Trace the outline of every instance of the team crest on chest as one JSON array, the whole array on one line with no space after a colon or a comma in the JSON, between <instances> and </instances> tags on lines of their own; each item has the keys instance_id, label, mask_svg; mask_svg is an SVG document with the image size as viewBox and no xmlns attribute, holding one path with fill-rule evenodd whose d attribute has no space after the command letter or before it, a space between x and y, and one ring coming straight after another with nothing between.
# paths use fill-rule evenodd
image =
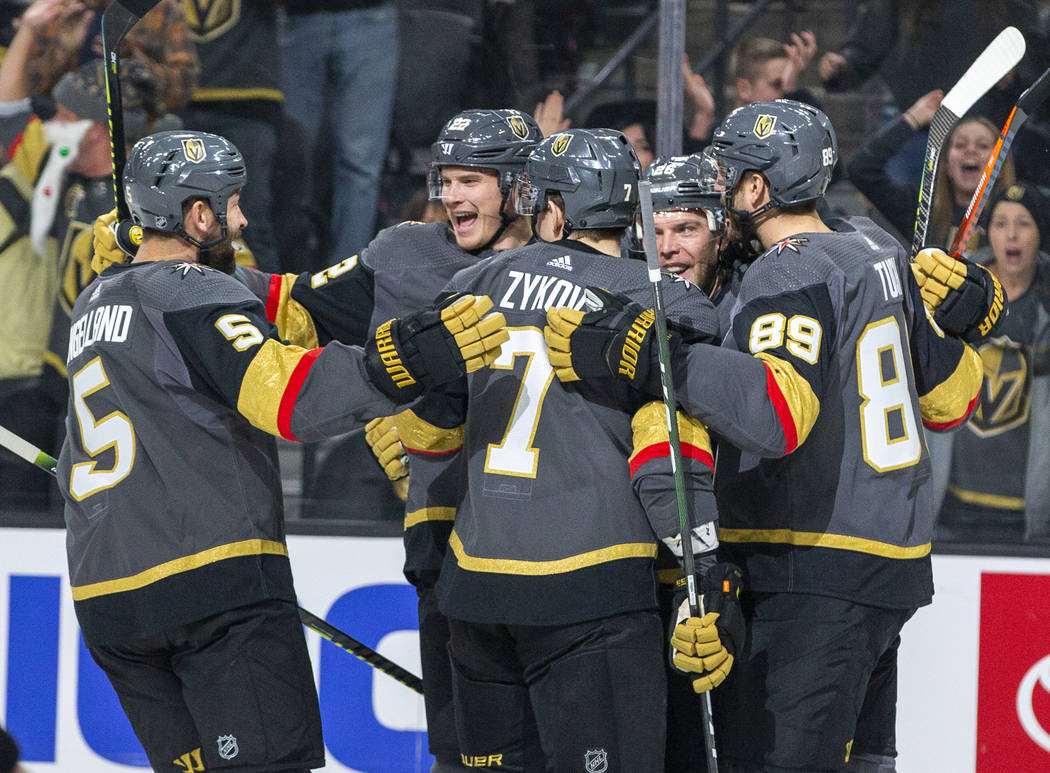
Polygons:
<instances>
[{"instance_id":1,"label":"team crest on chest","mask_svg":"<svg viewBox=\"0 0 1050 773\"><path fill-rule=\"evenodd\" d=\"M206 155L204 143L201 139L194 138L184 139L181 142L184 155L187 160L193 163L200 163L204 160Z\"/></svg>"},{"instance_id":2,"label":"team crest on chest","mask_svg":"<svg viewBox=\"0 0 1050 773\"><path fill-rule=\"evenodd\" d=\"M572 135L562 133L564 134L557 134L551 147L551 152L556 156L560 156L566 152L572 140Z\"/></svg>"},{"instance_id":3,"label":"team crest on chest","mask_svg":"<svg viewBox=\"0 0 1050 773\"><path fill-rule=\"evenodd\" d=\"M770 135L774 128L777 120L776 115L764 114L760 114L756 120L753 130L755 134L759 139L763 139Z\"/></svg>"},{"instance_id":4,"label":"team crest on chest","mask_svg":"<svg viewBox=\"0 0 1050 773\"><path fill-rule=\"evenodd\" d=\"M182 0L181 4L192 36L196 42L204 42L218 37L230 29L240 20L241 12L241 0Z\"/></svg>"},{"instance_id":5,"label":"team crest on chest","mask_svg":"<svg viewBox=\"0 0 1050 773\"><path fill-rule=\"evenodd\" d=\"M515 115L509 117L506 119L511 129L516 136L524 140L528 138L528 128L524 121L520 116Z\"/></svg>"}]
</instances>

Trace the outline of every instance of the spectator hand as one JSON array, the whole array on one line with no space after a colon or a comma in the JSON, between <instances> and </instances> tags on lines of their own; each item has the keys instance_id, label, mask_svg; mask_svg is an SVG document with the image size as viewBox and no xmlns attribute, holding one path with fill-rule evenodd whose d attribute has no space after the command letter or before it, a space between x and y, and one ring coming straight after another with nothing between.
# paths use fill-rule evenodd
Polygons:
<instances>
[{"instance_id":1,"label":"spectator hand","mask_svg":"<svg viewBox=\"0 0 1050 773\"><path fill-rule=\"evenodd\" d=\"M904 112L903 117L910 127L916 131L929 124L934 114L939 107L944 97L944 92L940 89L935 89L920 97L915 103Z\"/></svg>"},{"instance_id":2,"label":"spectator hand","mask_svg":"<svg viewBox=\"0 0 1050 773\"><path fill-rule=\"evenodd\" d=\"M541 102L537 104L533 115L544 137L548 137L555 133L568 129L571 125L571 121L563 116L564 98L558 90L554 90Z\"/></svg>"},{"instance_id":3,"label":"spectator hand","mask_svg":"<svg viewBox=\"0 0 1050 773\"><path fill-rule=\"evenodd\" d=\"M746 632L745 623L739 601L742 573L738 567L729 563L719 563L710 568L698 581L703 617L690 617L685 578L678 579L673 603L678 612L670 637L672 665L678 670L690 674L694 691L698 693L707 692L722 683L731 670L735 656L744 643Z\"/></svg>"},{"instance_id":4,"label":"spectator hand","mask_svg":"<svg viewBox=\"0 0 1050 773\"><path fill-rule=\"evenodd\" d=\"M437 389L493 362L498 358L503 343L509 340L504 314L497 312L489 313L494 305L488 296L456 295L437 307L428 308L400 318L394 318L379 326L365 346L365 368L373 385L397 403L409 403L425 391Z\"/></svg>"},{"instance_id":5,"label":"spectator hand","mask_svg":"<svg viewBox=\"0 0 1050 773\"><path fill-rule=\"evenodd\" d=\"M844 57L840 54L836 52L827 52L819 61L818 66L818 70L821 81L826 85L833 84L843 74L847 67L847 63Z\"/></svg>"},{"instance_id":6,"label":"spectator hand","mask_svg":"<svg viewBox=\"0 0 1050 773\"><path fill-rule=\"evenodd\" d=\"M365 425L366 430L365 439L387 476L392 482L408 476L408 458L400 439L396 424L396 417L388 416L374 419Z\"/></svg>"},{"instance_id":7,"label":"spectator hand","mask_svg":"<svg viewBox=\"0 0 1050 773\"><path fill-rule=\"evenodd\" d=\"M706 139L709 135L714 121L716 105L714 99L701 74L693 72L688 54L684 54L682 69L685 93L693 104L694 108L694 118L689 130L690 137L697 139Z\"/></svg>"},{"instance_id":8,"label":"spectator hand","mask_svg":"<svg viewBox=\"0 0 1050 773\"><path fill-rule=\"evenodd\" d=\"M783 92L787 94L797 90L799 77L806 68L817 50L816 37L812 31L805 30L800 33L792 33L790 43L784 44L788 62L783 72L782 81Z\"/></svg>"},{"instance_id":9,"label":"spectator hand","mask_svg":"<svg viewBox=\"0 0 1050 773\"><path fill-rule=\"evenodd\" d=\"M81 43L86 35L86 22L83 18L89 16L83 3L76 0L69 2L65 0L37 0L28 5L18 22L19 29L26 28L35 33L43 31L49 24L56 22L60 24L66 34L78 24L84 28L80 38Z\"/></svg>"},{"instance_id":10,"label":"spectator hand","mask_svg":"<svg viewBox=\"0 0 1050 773\"><path fill-rule=\"evenodd\" d=\"M992 334L1003 315L1004 295L1000 283L986 268L969 261L955 258L936 248L926 248L919 252L911 266L924 303L936 324L947 333L970 343L978 341Z\"/></svg>"}]
</instances>

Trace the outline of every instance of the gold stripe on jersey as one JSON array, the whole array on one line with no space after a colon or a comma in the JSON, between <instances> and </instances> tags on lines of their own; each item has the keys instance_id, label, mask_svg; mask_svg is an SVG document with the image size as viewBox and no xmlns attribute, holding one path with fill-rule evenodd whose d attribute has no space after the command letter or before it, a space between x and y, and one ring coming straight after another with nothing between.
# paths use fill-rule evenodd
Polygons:
<instances>
[{"instance_id":1,"label":"gold stripe on jersey","mask_svg":"<svg viewBox=\"0 0 1050 773\"><path fill-rule=\"evenodd\" d=\"M963 489L949 483L946 490L956 498L966 503L998 509L1014 511L1025 511L1026 502L1023 497L1006 496L974 491Z\"/></svg>"},{"instance_id":2,"label":"gold stripe on jersey","mask_svg":"<svg viewBox=\"0 0 1050 773\"><path fill-rule=\"evenodd\" d=\"M565 573L612 561L633 558L654 559L657 552L657 543L626 543L598 549L560 559L536 561L519 559L505 559L476 557L467 554L457 533L454 529L449 538L449 543L461 568L472 571L523 576L542 576Z\"/></svg>"},{"instance_id":3,"label":"gold stripe on jersey","mask_svg":"<svg viewBox=\"0 0 1050 773\"><path fill-rule=\"evenodd\" d=\"M456 507L426 507L406 513L404 520L404 529L406 530L420 523L426 522L441 521L451 522L455 520Z\"/></svg>"},{"instance_id":4,"label":"gold stripe on jersey","mask_svg":"<svg viewBox=\"0 0 1050 773\"><path fill-rule=\"evenodd\" d=\"M285 345L274 339L267 339L262 343L245 372L241 382L236 409L256 427L275 436L283 436L279 422L279 413L288 388L304 356L310 351L297 346Z\"/></svg>"},{"instance_id":5,"label":"gold stripe on jersey","mask_svg":"<svg viewBox=\"0 0 1050 773\"><path fill-rule=\"evenodd\" d=\"M43 353L43 360L46 365L52 368L63 378L68 378L68 372L64 359L48 350Z\"/></svg>"},{"instance_id":6,"label":"gold stripe on jersey","mask_svg":"<svg viewBox=\"0 0 1050 773\"><path fill-rule=\"evenodd\" d=\"M279 89L265 88L201 88L193 91L191 100L195 102L240 100L256 100L283 101L283 93Z\"/></svg>"},{"instance_id":7,"label":"gold stripe on jersey","mask_svg":"<svg viewBox=\"0 0 1050 773\"><path fill-rule=\"evenodd\" d=\"M788 438L788 447L785 453L790 453L804 442L816 421L820 410L820 403L810 384L795 368L791 363L767 352L759 352L753 356L765 363L779 389L794 426L794 438ZM785 427L786 437L790 430Z\"/></svg>"},{"instance_id":8,"label":"gold stripe on jersey","mask_svg":"<svg viewBox=\"0 0 1050 773\"><path fill-rule=\"evenodd\" d=\"M262 539L251 539L218 546L200 552L163 563L136 574L121 578L72 587L73 601L82 601L100 596L139 589L163 579L227 559L255 555L276 555L288 557L287 547L283 543Z\"/></svg>"},{"instance_id":9,"label":"gold stripe on jersey","mask_svg":"<svg viewBox=\"0 0 1050 773\"><path fill-rule=\"evenodd\" d=\"M684 573L681 568L675 567L677 568L660 569L656 572L658 582L662 585L674 585L678 579L684 578Z\"/></svg>"},{"instance_id":10,"label":"gold stripe on jersey","mask_svg":"<svg viewBox=\"0 0 1050 773\"><path fill-rule=\"evenodd\" d=\"M460 448L464 440L464 427L444 428L434 425L416 415L411 409L407 409L396 415L395 425L402 443L408 451L432 454L450 453Z\"/></svg>"},{"instance_id":11,"label":"gold stripe on jersey","mask_svg":"<svg viewBox=\"0 0 1050 773\"><path fill-rule=\"evenodd\" d=\"M974 405L982 386L984 370L980 355L971 347L964 344L963 353L953 373L929 392L919 398L920 409L923 422L932 429L948 429L966 418Z\"/></svg>"},{"instance_id":12,"label":"gold stripe on jersey","mask_svg":"<svg viewBox=\"0 0 1050 773\"><path fill-rule=\"evenodd\" d=\"M629 461L633 463L638 454L653 445L670 442L666 414L666 408L663 402L653 401L642 406L634 415L631 422L633 437L633 450ZM712 450L709 434L705 426L698 420L681 411L677 411L680 444L693 446L711 454Z\"/></svg>"},{"instance_id":13,"label":"gold stripe on jersey","mask_svg":"<svg viewBox=\"0 0 1050 773\"><path fill-rule=\"evenodd\" d=\"M297 274L285 274L282 281L271 284L271 292L277 288L276 298L269 298L266 305L276 302L276 307L273 311L271 319L277 326L279 337L288 342L309 349L318 347L318 334L312 317L305 307L290 296Z\"/></svg>"},{"instance_id":14,"label":"gold stripe on jersey","mask_svg":"<svg viewBox=\"0 0 1050 773\"><path fill-rule=\"evenodd\" d=\"M846 550L895 559L911 559L925 557L930 551L931 543L905 547L863 538L817 532L804 532L787 529L734 529L720 528L718 537L722 542L735 543L767 543Z\"/></svg>"}]
</instances>

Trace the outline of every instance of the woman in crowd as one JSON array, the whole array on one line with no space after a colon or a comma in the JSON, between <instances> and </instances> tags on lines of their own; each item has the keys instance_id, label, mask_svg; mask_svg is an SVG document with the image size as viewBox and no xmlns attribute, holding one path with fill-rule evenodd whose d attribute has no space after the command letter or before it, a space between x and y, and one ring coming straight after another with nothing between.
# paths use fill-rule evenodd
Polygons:
<instances>
[{"instance_id":1,"label":"woman in crowd","mask_svg":"<svg viewBox=\"0 0 1050 773\"><path fill-rule=\"evenodd\" d=\"M934 90L922 96L899 117L868 138L848 163L847 170L850 180L899 234L903 241L909 242L914 228L919 191L916 186L894 180L888 169L889 160L909 137L928 125L943 98L942 90ZM942 152L936 178L926 245L949 246L981 177L984 166L998 135L998 129L983 116L969 116L960 121L952 130ZM991 195L999 194L1015 182L1015 173L1012 159L1008 153ZM970 252L981 244L981 232L977 229L963 251Z\"/></svg>"}]
</instances>

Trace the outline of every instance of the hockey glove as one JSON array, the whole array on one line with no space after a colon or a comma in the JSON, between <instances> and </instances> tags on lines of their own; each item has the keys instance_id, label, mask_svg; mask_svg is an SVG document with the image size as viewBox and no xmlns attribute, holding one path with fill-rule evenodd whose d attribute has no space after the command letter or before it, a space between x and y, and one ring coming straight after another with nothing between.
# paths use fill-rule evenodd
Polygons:
<instances>
[{"instance_id":1,"label":"hockey glove","mask_svg":"<svg viewBox=\"0 0 1050 773\"><path fill-rule=\"evenodd\" d=\"M408 456L400 440L395 416L375 418L365 425L365 438L370 448L391 481L395 481L408 476Z\"/></svg>"},{"instance_id":2,"label":"hockey glove","mask_svg":"<svg viewBox=\"0 0 1050 773\"><path fill-rule=\"evenodd\" d=\"M598 310L586 312L563 308L548 309L544 336L548 349L548 357L560 382L567 382L590 378L614 376L625 379L638 389L655 394L660 394L658 355L654 332L655 311L630 300L627 296L593 287L587 291L602 305ZM672 334L672 344L677 344L677 334Z\"/></svg>"},{"instance_id":3,"label":"hockey glove","mask_svg":"<svg viewBox=\"0 0 1050 773\"><path fill-rule=\"evenodd\" d=\"M690 617L685 577L677 580L674 603L678 610L677 619L670 636L672 663L676 669L690 674L694 691L698 693L707 692L722 683L732 668L735 655L743 645L745 637L745 623L739 601L742 573L736 565L729 563L718 563L711 567L699 580L703 617Z\"/></svg>"},{"instance_id":4,"label":"hockey glove","mask_svg":"<svg viewBox=\"0 0 1050 773\"><path fill-rule=\"evenodd\" d=\"M92 268L96 273L100 273L111 264L128 262L135 254L142 237L142 229L126 221L118 224L116 209L97 217L93 225L93 254L91 264Z\"/></svg>"},{"instance_id":5,"label":"hockey glove","mask_svg":"<svg viewBox=\"0 0 1050 773\"><path fill-rule=\"evenodd\" d=\"M399 319L395 318L379 326L365 346L365 367L370 379L377 388L397 403L409 403L425 391L436 389L495 361L503 343L509 340L504 315L498 312L488 313L494 304L488 296L456 295L438 307L431 307Z\"/></svg>"},{"instance_id":6,"label":"hockey glove","mask_svg":"<svg viewBox=\"0 0 1050 773\"><path fill-rule=\"evenodd\" d=\"M920 289L923 300L938 326L949 334L971 343L987 337L992 334L1003 315L1004 299L1002 287L996 278L984 267L969 261L955 258L936 248L926 248L919 252L912 264L912 270Z\"/></svg>"}]
</instances>

